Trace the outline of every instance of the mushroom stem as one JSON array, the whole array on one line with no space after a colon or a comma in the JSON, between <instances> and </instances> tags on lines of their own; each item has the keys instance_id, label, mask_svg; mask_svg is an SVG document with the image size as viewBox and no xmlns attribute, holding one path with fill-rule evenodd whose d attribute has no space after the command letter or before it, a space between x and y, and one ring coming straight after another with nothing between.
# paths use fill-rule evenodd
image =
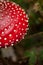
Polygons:
<instances>
[{"instance_id":1,"label":"mushroom stem","mask_svg":"<svg viewBox=\"0 0 43 65\"><path fill-rule=\"evenodd\" d=\"M7 58L11 57L13 62L14 60L16 62L17 61L17 57L14 51L13 47L9 47L7 48L3 48L1 49L2 55L3 57L7 57Z\"/></svg>"}]
</instances>

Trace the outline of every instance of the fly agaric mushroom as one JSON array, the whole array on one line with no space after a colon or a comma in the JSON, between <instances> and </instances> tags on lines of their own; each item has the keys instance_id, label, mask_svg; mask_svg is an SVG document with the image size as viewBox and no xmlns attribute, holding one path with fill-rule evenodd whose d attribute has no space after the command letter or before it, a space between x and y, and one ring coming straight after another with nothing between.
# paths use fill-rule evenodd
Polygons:
<instances>
[{"instance_id":1,"label":"fly agaric mushroom","mask_svg":"<svg viewBox=\"0 0 43 65\"><path fill-rule=\"evenodd\" d=\"M22 38L23 40L23 38L27 32L28 26L28 18L24 10L17 4L13 2L9 2L3 1L4 2L0 2L0 48L3 47L11 46L11 45L15 44L21 40Z\"/></svg>"}]
</instances>

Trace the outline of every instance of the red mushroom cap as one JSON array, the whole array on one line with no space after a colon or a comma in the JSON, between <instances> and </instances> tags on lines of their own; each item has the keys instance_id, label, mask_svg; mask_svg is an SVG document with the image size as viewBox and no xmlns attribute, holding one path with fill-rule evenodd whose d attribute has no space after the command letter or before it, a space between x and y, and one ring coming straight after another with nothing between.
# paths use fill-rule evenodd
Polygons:
<instances>
[{"instance_id":1,"label":"red mushroom cap","mask_svg":"<svg viewBox=\"0 0 43 65\"><path fill-rule=\"evenodd\" d=\"M14 44L15 44L22 39L23 39L23 38L27 32L28 26L28 18L25 12L20 6L15 3L11 2L7 2L3 1L5 2L0 2L0 47L5 47L10 46Z\"/></svg>"}]
</instances>

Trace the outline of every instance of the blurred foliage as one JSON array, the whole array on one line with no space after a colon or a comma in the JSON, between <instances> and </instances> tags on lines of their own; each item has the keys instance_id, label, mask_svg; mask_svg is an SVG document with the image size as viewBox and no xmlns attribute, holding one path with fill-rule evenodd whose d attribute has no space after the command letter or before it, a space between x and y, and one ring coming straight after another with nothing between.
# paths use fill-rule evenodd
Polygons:
<instances>
[{"instance_id":1,"label":"blurred foliage","mask_svg":"<svg viewBox=\"0 0 43 65\"><path fill-rule=\"evenodd\" d=\"M32 51L25 51L24 54L26 57L29 57L29 65L34 65L36 62L36 53L34 48Z\"/></svg>"},{"instance_id":2,"label":"blurred foliage","mask_svg":"<svg viewBox=\"0 0 43 65\"><path fill-rule=\"evenodd\" d=\"M41 49L39 53L40 53L39 56L40 60L43 60L43 49Z\"/></svg>"}]
</instances>

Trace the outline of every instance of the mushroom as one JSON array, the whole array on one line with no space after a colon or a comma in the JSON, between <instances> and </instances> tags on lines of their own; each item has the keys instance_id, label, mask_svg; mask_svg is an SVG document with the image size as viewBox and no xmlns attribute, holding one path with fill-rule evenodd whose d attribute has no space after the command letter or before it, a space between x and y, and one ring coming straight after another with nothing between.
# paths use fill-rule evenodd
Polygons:
<instances>
[{"instance_id":1,"label":"mushroom","mask_svg":"<svg viewBox=\"0 0 43 65\"><path fill-rule=\"evenodd\" d=\"M9 2L5 1L2 0L0 3L0 48L3 47L1 48L5 47L6 49L6 47L15 45L16 43L23 39L27 32L28 28L28 17L23 9L17 4L13 2L7 1Z\"/></svg>"}]
</instances>

